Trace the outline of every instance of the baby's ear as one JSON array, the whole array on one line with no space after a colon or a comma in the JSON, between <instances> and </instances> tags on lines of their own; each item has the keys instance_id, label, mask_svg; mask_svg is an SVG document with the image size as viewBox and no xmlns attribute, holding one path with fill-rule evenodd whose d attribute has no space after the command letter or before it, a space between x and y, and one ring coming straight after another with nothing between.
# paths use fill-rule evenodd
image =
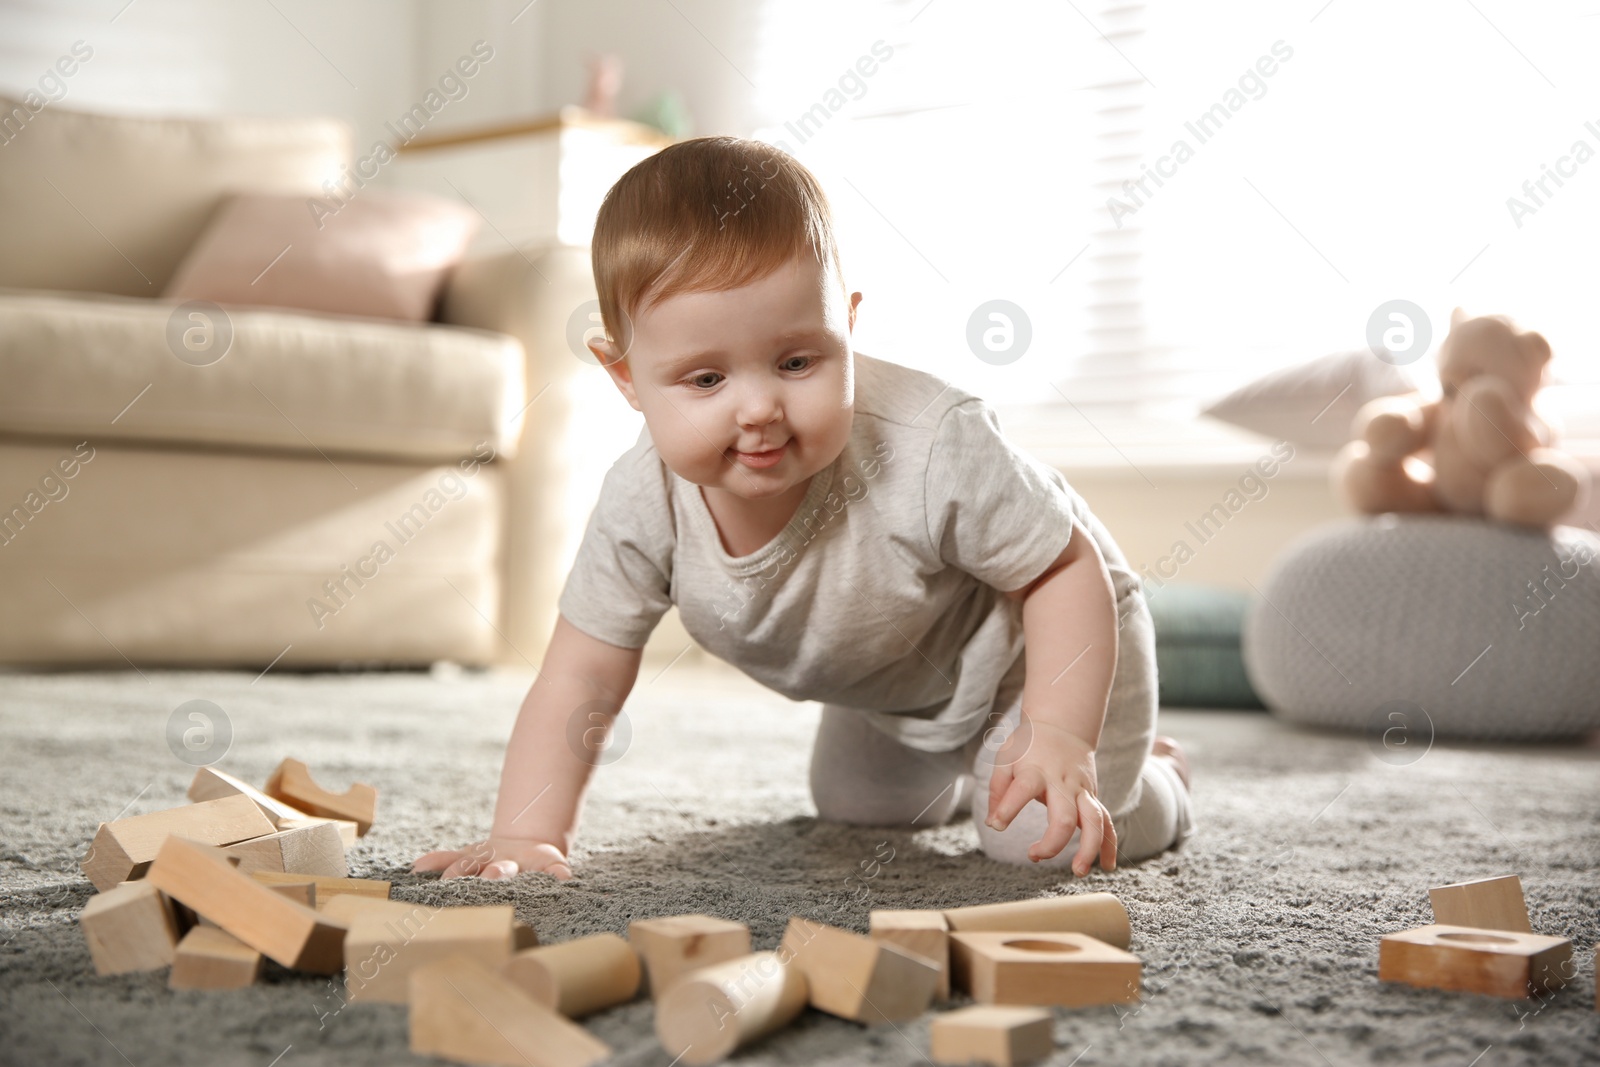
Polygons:
<instances>
[{"instance_id":1,"label":"baby's ear","mask_svg":"<svg viewBox=\"0 0 1600 1067\"><path fill-rule=\"evenodd\" d=\"M1523 355L1537 365L1542 366L1550 360L1552 354L1551 347L1546 339L1540 333L1529 331L1516 336L1517 343Z\"/></svg>"}]
</instances>

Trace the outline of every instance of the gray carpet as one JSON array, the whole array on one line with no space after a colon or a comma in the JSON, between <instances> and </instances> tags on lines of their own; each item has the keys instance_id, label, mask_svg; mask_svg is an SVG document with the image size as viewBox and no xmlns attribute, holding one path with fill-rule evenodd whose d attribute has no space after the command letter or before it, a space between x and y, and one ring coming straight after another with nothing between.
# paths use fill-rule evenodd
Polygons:
<instances>
[{"instance_id":1,"label":"gray carpet","mask_svg":"<svg viewBox=\"0 0 1600 1067\"><path fill-rule=\"evenodd\" d=\"M75 921L90 891L75 865L98 821L179 804L192 772L167 749L168 714L186 699L211 699L227 713L235 736L221 767L258 782L283 755L301 756L333 786L358 777L380 787L378 824L350 855L355 874L394 879L396 897L438 904L511 902L547 941L624 928L632 918L700 910L749 922L757 947L773 947L791 913L864 930L869 908L955 905L1082 890L1112 890L1127 904L1147 985L1142 1007L1057 1010L1055 1064L1422 1063L1488 1066L1595 1062L1600 1051L1592 958L1600 927L1600 746L1502 748L1438 745L1407 766L1381 761L1364 739L1292 730L1259 713L1170 712L1163 723L1192 753L1200 828L1183 850L1074 885L1069 875L999 866L980 857L970 823L916 832L819 824L806 791L806 764L817 712L722 675L703 676L681 666L640 688L630 706L631 748L595 776L570 884L528 875L507 884L410 876L409 862L425 848L466 840L487 826L504 742L527 679L511 676L200 674L169 672L0 676L0 831L0 1062L23 1064L371 1065L411 1062L402 1006L341 1005L336 984L271 968L259 986L234 993L169 993L164 973L96 978ZM1580 965L1573 984L1545 1004L1382 986L1375 977L1379 935L1430 921L1429 885L1507 872L1522 875L1536 931L1570 936ZM929 1019L870 1029L813 1012L738 1060L750 1064L925 1064ZM616 1049L616 1064L667 1065L672 1059L654 1040L648 1001L593 1016L590 1029ZM860 877L882 841L894 854L875 879Z\"/></svg>"}]
</instances>

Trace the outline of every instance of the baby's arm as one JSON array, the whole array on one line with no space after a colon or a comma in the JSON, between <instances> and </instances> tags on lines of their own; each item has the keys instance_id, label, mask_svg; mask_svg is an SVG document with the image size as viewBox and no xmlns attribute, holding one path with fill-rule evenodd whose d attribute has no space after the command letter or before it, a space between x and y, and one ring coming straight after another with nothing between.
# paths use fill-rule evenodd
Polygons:
<instances>
[{"instance_id":1,"label":"baby's arm","mask_svg":"<svg viewBox=\"0 0 1600 1067\"><path fill-rule=\"evenodd\" d=\"M1022 600L1025 641L1025 674L1020 725L997 755L989 801L988 825L1002 831L1031 799L1042 799L1050 814L1045 836L1029 848L1034 861L1058 855L1081 823L1082 832L1073 870L1082 877L1098 855L1103 870L1115 869L1116 833L1109 814L1099 800L1095 760L1117 661L1117 611L1114 587L1097 545L1081 524L1074 522L1072 537L1062 554L1034 583L1006 595Z\"/></svg>"},{"instance_id":2,"label":"baby's arm","mask_svg":"<svg viewBox=\"0 0 1600 1067\"><path fill-rule=\"evenodd\" d=\"M561 879L572 877L567 861L577 830L584 793L605 738L593 735L596 712L607 734L636 679L643 650L618 647L592 637L559 618L540 671L523 702L507 748L492 829L487 839L463 849L433 851L416 860L414 871L442 870L445 878L478 874L491 878L510 877L522 871L545 871Z\"/></svg>"}]
</instances>

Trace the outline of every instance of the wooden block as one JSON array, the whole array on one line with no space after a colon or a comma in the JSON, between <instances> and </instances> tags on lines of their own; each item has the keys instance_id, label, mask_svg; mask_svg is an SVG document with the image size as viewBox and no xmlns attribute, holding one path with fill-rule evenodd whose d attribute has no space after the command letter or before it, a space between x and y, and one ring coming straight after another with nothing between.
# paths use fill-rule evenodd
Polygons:
<instances>
[{"instance_id":1,"label":"wooden block","mask_svg":"<svg viewBox=\"0 0 1600 1067\"><path fill-rule=\"evenodd\" d=\"M309 882L269 885L270 890L307 907L315 909L315 885ZM191 918L184 931L196 925L203 925L210 928L219 929L214 922L198 915L183 905L175 905Z\"/></svg>"},{"instance_id":2,"label":"wooden block","mask_svg":"<svg viewBox=\"0 0 1600 1067\"><path fill-rule=\"evenodd\" d=\"M420 967L452 955L462 955L498 973L511 956L513 939L513 910L510 905L434 908L411 904L406 914L398 914L389 909L362 909L351 920L345 943L347 996L351 1002L406 1003L409 975Z\"/></svg>"},{"instance_id":3,"label":"wooden block","mask_svg":"<svg viewBox=\"0 0 1600 1067\"><path fill-rule=\"evenodd\" d=\"M349 848L356 843L357 827L354 821L312 815L268 795L236 777L211 767L203 767L198 769L188 791L189 798L194 801L210 800L232 795L247 795L263 812L279 831L325 822L337 826L344 847Z\"/></svg>"},{"instance_id":4,"label":"wooden block","mask_svg":"<svg viewBox=\"0 0 1600 1067\"><path fill-rule=\"evenodd\" d=\"M746 924L699 914L689 914L633 921L629 924L628 938L644 960L650 994L658 998L677 978L691 970L748 955L751 951L751 935Z\"/></svg>"},{"instance_id":5,"label":"wooden block","mask_svg":"<svg viewBox=\"0 0 1600 1067\"><path fill-rule=\"evenodd\" d=\"M413 1053L436 1056L471 1064L506 1065L510 1067L587 1067L611 1055L611 1048L577 1025L527 997L515 984L474 960L454 954L415 968L408 977L410 1048Z\"/></svg>"},{"instance_id":6,"label":"wooden block","mask_svg":"<svg viewBox=\"0 0 1600 1067\"><path fill-rule=\"evenodd\" d=\"M557 944L534 948L513 954L502 969L503 975L515 983L535 1001L569 1018L577 1018L633 999L640 989L642 969L638 954L630 943L614 933L601 933Z\"/></svg>"},{"instance_id":7,"label":"wooden block","mask_svg":"<svg viewBox=\"0 0 1600 1067\"><path fill-rule=\"evenodd\" d=\"M277 832L225 847L224 852L240 857L239 869L247 873L257 871L342 878L350 874L338 828L328 821Z\"/></svg>"},{"instance_id":8,"label":"wooden block","mask_svg":"<svg viewBox=\"0 0 1600 1067\"><path fill-rule=\"evenodd\" d=\"M1383 936L1380 943L1379 980L1430 988L1475 992L1500 997L1521 998L1559 988L1565 984L1572 943L1564 938L1511 931L1435 924Z\"/></svg>"},{"instance_id":9,"label":"wooden block","mask_svg":"<svg viewBox=\"0 0 1600 1067\"><path fill-rule=\"evenodd\" d=\"M1436 925L1449 925L1532 933L1519 876L1515 874L1430 888L1429 893Z\"/></svg>"},{"instance_id":10,"label":"wooden block","mask_svg":"<svg viewBox=\"0 0 1600 1067\"><path fill-rule=\"evenodd\" d=\"M131 881L92 896L81 913L80 922L97 975L112 975L160 968L172 962L179 935L176 917L169 902L154 884L144 881Z\"/></svg>"},{"instance_id":11,"label":"wooden block","mask_svg":"<svg viewBox=\"0 0 1600 1067\"><path fill-rule=\"evenodd\" d=\"M314 882L307 881L294 883L274 884L267 885L269 889L314 910L316 906L316 886Z\"/></svg>"},{"instance_id":12,"label":"wooden block","mask_svg":"<svg viewBox=\"0 0 1600 1067\"><path fill-rule=\"evenodd\" d=\"M327 920L312 909L274 892L267 886L236 870L221 849L174 836L167 838L145 876L153 885L283 966L319 974L336 974L343 965L342 948L346 927Z\"/></svg>"},{"instance_id":13,"label":"wooden block","mask_svg":"<svg viewBox=\"0 0 1600 1067\"><path fill-rule=\"evenodd\" d=\"M874 909L869 914L869 936L897 944L916 954L934 961L941 969L934 999L947 1000L950 995L948 938L948 925L942 911L924 910Z\"/></svg>"},{"instance_id":14,"label":"wooden block","mask_svg":"<svg viewBox=\"0 0 1600 1067\"><path fill-rule=\"evenodd\" d=\"M359 879L263 871L253 871L248 875L253 879L266 885L281 884L290 884L309 881L316 885L317 910L325 910L330 901L341 896L354 895L372 899L388 900L392 883L382 880Z\"/></svg>"},{"instance_id":15,"label":"wooden block","mask_svg":"<svg viewBox=\"0 0 1600 1067\"><path fill-rule=\"evenodd\" d=\"M355 846L358 836L358 824L351 820L327 818L319 816L305 816L304 818L287 820L280 824L279 830L289 830L311 825L328 824L334 826L338 831L342 845L346 850Z\"/></svg>"},{"instance_id":16,"label":"wooden block","mask_svg":"<svg viewBox=\"0 0 1600 1067\"><path fill-rule=\"evenodd\" d=\"M1140 999L1141 963L1136 956L1084 934L1073 932L1020 932L984 931L951 933L952 980L956 987L968 991L979 1004L1003 1004L1079 1006L1134 1002Z\"/></svg>"},{"instance_id":17,"label":"wooden block","mask_svg":"<svg viewBox=\"0 0 1600 1067\"><path fill-rule=\"evenodd\" d=\"M1121 949L1127 949L1131 942L1131 928L1126 910L1118 898L1109 893L1084 893L1055 897L1027 899L997 904L971 906L944 910L944 915L951 931L970 932L991 931L1014 932L1072 932L1081 933Z\"/></svg>"},{"instance_id":18,"label":"wooden block","mask_svg":"<svg viewBox=\"0 0 1600 1067\"><path fill-rule=\"evenodd\" d=\"M332 921L348 926L353 923L357 915L368 912L377 912L392 918L398 916L411 916L419 910L432 913L436 908L404 901L377 898L358 894L344 894L330 899L319 906L319 912Z\"/></svg>"},{"instance_id":19,"label":"wooden block","mask_svg":"<svg viewBox=\"0 0 1600 1067\"><path fill-rule=\"evenodd\" d=\"M358 836L365 836L374 821L377 792L371 785L356 783L343 793L334 793L319 786L313 779L305 763L294 759L285 759L272 774L265 786L265 794L317 816L355 821Z\"/></svg>"},{"instance_id":20,"label":"wooden block","mask_svg":"<svg viewBox=\"0 0 1600 1067\"><path fill-rule=\"evenodd\" d=\"M539 941L534 928L530 925L517 920L513 925L513 952L524 951L531 948L538 947Z\"/></svg>"},{"instance_id":21,"label":"wooden block","mask_svg":"<svg viewBox=\"0 0 1600 1067\"><path fill-rule=\"evenodd\" d=\"M935 962L890 943L794 916L787 926L779 952L806 975L810 1004L818 1009L855 1021L869 1023L898 1021L915 1017L928 1008L937 985L939 968Z\"/></svg>"},{"instance_id":22,"label":"wooden block","mask_svg":"<svg viewBox=\"0 0 1600 1067\"><path fill-rule=\"evenodd\" d=\"M100 824L89 851L81 861L82 871L100 892L107 891L119 882L141 878L167 837L174 834L211 845L225 845L276 832L271 822L245 797L225 797L220 799L168 809Z\"/></svg>"},{"instance_id":23,"label":"wooden block","mask_svg":"<svg viewBox=\"0 0 1600 1067\"><path fill-rule=\"evenodd\" d=\"M1012 1067L1045 1059L1053 1050L1053 1017L1047 1009L1035 1007L978 1004L935 1016L931 1028L931 1057L935 1063L952 1065L977 1063L999 1067Z\"/></svg>"},{"instance_id":24,"label":"wooden block","mask_svg":"<svg viewBox=\"0 0 1600 1067\"><path fill-rule=\"evenodd\" d=\"M656 1034L668 1055L694 1067L714 1063L791 1023L805 1008L808 998L808 982L800 968L784 960L782 953L765 951L695 969L675 979L659 998L655 1015Z\"/></svg>"},{"instance_id":25,"label":"wooden block","mask_svg":"<svg viewBox=\"0 0 1600 1067\"><path fill-rule=\"evenodd\" d=\"M178 944L169 979L169 988L176 990L209 990L242 988L253 984L260 975L263 965L263 955L222 929L211 926L197 926L188 932Z\"/></svg>"}]
</instances>

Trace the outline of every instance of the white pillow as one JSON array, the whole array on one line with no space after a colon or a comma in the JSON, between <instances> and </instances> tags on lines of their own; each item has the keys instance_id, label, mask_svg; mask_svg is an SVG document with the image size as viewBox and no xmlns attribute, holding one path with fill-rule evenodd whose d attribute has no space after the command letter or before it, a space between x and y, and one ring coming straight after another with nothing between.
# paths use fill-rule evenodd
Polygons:
<instances>
[{"instance_id":1,"label":"white pillow","mask_svg":"<svg viewBox=\"0 0 1600 1067\"><path fill-rule=\"evenodd\" d=\"M1353 418L1362 405L1375 398L1412 392L1418 388L1418 379L1403 368L1380 360L1368 348L1324 356L1267 374L1206 405L1202 414L1275 439L1310 448L1337 449L1350 440Z\"/></svg>"}]
</instances>

